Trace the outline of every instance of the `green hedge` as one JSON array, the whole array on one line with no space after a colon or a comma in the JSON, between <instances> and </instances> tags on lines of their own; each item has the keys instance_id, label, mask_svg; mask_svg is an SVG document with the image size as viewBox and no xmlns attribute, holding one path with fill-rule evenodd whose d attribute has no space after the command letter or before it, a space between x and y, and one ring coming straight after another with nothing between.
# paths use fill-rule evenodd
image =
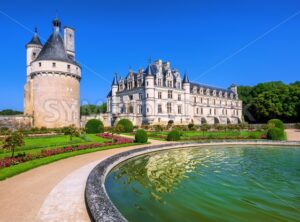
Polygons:
<instances>
[{"instance_id":1,"label":"green hedge","mask_svg":"<svg viewBox=\"0 0 300 222\"><path fill-rule=\"evenodd\" d=\"M267 124L268 126L268 128L272 128L274 127L284 130L285 127L283 122L279 119L272 119L270 120L269 120Z\"/></svg>"},{"instance_id":2,"label":"green hedge","mask_svg":"<svg viewBox=\"0 0 300 222\"><path fill-rule=\"evenodd\" d=\"M267 134L267 138L271 140L284 140L286 139L285 136L284 130L281 129L276 127L272 127L268 129Z\"/></svg>"},{"instance_id":3,"label":"green hedge","mask_svg":"<svg viewBox=\"0 0 300 222\"><path fill-rule=\"evenodd\" d=\"M178 130L172 130L172 131L168 133L167 137L167 141L176 141L180 140L181 134Z\"/></svg>"},{"instance_id":4,"label":"green hedge","mask_svg":"<svg viewBox=\"0 0 300 222\"><path fill-rule=\"evenodd\" d=\"M92 133L90 134L99 133L103 133L104 131L104 126L102 122L102 121L96 119L92 119L88 121L85 126L86 133Z\"/></svg>"},{"instance_id":5,"label":"green hedge","mask_svg":"<svg viewBox=\"0 0 300 222\"><path fill-rule=\"evenodd\" d=\"M147 143L148 139L147 133L142 129L140 129L136 131L135 136L135 142L140 143Z\"/></svg>"},{"instance_id":6,"label":"green hedge","mask_svg":"<svg viewBox=\"0 0 300 222\"><path fill-rule=\"evenodd\" d=\"M133 131L133 125L131 121L127 119L122 119L117 123L117 127L120 126L124 127L123 128L123 132L125 133L128 133Z\"/></svg>"}]
</instances>

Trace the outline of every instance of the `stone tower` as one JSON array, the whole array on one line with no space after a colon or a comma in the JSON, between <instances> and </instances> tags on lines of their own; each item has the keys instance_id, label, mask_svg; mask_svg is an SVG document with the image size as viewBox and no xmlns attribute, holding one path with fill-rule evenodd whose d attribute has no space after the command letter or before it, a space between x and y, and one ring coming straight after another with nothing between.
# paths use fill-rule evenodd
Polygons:
<instances>
[{"instance_id":1,"label":"stone tower","mask_svg":"<svg viewBox=\"0 0 300 222\"><path fill-rule=\"evenodd\" d=\"M146 71L145 82L145 90L146 104L145 115L147 118L147 123L145 124L152 124L153 121L155 116L155 103L154 105L155 100L154 81L154 76L151 69L151 65L149 64Z\"/></svg>"},{"instance_id":2,"label":"stone tower","mask_svg":"<svg viewBox=\"0 0 300 222\"><path fill-rule=\"evenodd\" d=\"M73 124L78 127L80 126L80 91L81 69L80 65L75 60L74 30L65 26L64 33L64 40L61 34L61 23L57 18L53 22L53 31L43 47L36 32L31 41L26 45L27 53L27 78L24 90L25 97L24 102L24 114L33 117L33 127L43 127L52 128L69 126Z\"/></svg>"}]
</instances>

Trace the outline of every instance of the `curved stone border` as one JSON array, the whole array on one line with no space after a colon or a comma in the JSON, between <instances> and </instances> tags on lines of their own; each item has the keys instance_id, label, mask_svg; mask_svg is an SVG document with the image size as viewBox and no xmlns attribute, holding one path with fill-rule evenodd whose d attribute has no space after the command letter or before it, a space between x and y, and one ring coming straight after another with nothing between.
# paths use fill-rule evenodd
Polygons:
<instances>
[{"instance_id":1,"label":"curved stone border","mask_svg":"<svg viewBox=\"0 0 300 222\"><path fill-rule=\"evenodd\" d=\"M175 143L171 143L160 145L155 145L136 149L123 152L112 156L102 161L93 169L88 177L85 190L85 196L86 206L89 214L92 221L101 222L99 221L110 222L114 221L123 222L127 221L112 202L109 197L106 191L105 186L105 181L106 177L113 167L122 162L133 157L155 151L177 148L183 148L199 146L232 145L254 145L293 146L300 146L300 142L294 141L279 141L275 142L271 141L263 141L260 140L256 141L224 141L202 142L191 142Z\"/></svg>"}]
</instances>

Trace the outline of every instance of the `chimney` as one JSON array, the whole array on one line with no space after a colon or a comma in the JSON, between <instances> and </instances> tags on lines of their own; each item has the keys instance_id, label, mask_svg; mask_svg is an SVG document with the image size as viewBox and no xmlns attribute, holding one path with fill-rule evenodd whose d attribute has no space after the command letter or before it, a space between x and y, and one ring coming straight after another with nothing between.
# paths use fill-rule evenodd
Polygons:
<instances>
[{"instance_id":1,"label":"chimney","mask_svg":"<svg viewBox=\"0 0 300 222\"><path fill-rule=\"evenodd\" d=\"M67 54L73 59L75 60L75 30L69 27L64 27L64 43Z\"/></svg>"}]
</instances>

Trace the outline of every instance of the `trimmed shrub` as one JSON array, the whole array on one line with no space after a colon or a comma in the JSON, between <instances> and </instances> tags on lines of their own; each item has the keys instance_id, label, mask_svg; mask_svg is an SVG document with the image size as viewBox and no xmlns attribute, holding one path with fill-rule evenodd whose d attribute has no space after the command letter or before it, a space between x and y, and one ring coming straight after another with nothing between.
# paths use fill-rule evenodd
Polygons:
<instances>
[{"instance_id":1,"label":"trimmed shrub","mask_svg":"<svg viewBox=\"0 0 300 222\"><path fill-rule=\"evenodd\" d=\"M104 126L102 122L103 121L101 121L97 119L92 119L88 121L85 126L86 133L103 133L104 131Z\"/></svg>"},{"instance_id":2,"label":"trimmed shrub","mask_svg":"<svg viewBox=\"0 0 300 222\"><path fill-rule=\"evenodd\" d=\"M268 129L267 134L267 138L271 140L285 140L285 135L284 130L281 129L276 127L272 127Z\"/></svg>"},{"instance_id":3,"label":"trimmed shrub","mask_svg":"<svg viewBox=\"0 0 300 222\"><path fill-rule=\"evenodd\" d=\"M168 140L166 141L176 141L180 140L181 134L178 130L173 130L169 132L166 139Z\"/></svg>"},{"instance_id":4,"label":"trimmed shrub","mask_svg":"<svg viewBox=\"0 0 300 222\"><path fill-rule=\"evenodd\" d=\"M133 125L131 121L127 119L121 119L117 124L117 126L120 125L123 127L123 131L121 132L128 133L133 131Z\"/></svg>"},{"instance_id":5,"label":"trimmed shrub","mask_svg":"<svg viewBox=\"0 0 300 222\"><path fill-rule=\"evenodd\" d=\"M196 129L195 125L193 124L195 123L189 123L188 125L188 129L192 131Z\"/></svg>"},{"instance_id":6,"label":"trimmed shrub","mask_svg":"<svg viewBox=\"0 0 300 222\"><path fill-rule=\"evenodd\" d=\"M267 124L268 126L268 128L274 128L274 127L284 130L285 126L284 128L284 123L279 119L273 119L269 120Z\"/></svg>"},{"instance_id":7,"label":"trimmed shrub","mask_svg":"<svg viewBox=\"0 0 300 222\"><path fill-rule=\"evenodd\" d=\"M135 142L140 143L147 143L148 139L147 133L142 129L140 129L136 131L135 136Z\"/></svg>"}]
</instances>

